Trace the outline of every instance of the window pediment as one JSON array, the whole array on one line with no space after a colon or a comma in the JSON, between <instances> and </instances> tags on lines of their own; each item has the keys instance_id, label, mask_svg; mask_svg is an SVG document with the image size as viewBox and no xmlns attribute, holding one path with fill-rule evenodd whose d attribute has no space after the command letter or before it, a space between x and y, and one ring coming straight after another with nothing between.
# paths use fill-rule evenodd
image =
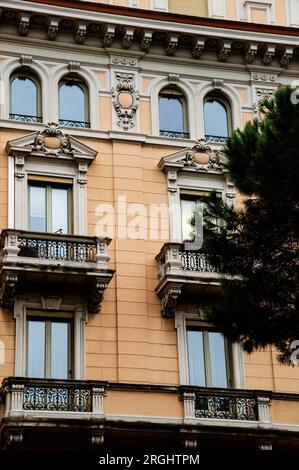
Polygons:
<instances>
[{"instance_id":1,"label":"window pediment","mask_svg":"<svg viewBox=\"0 0 299 470\"><path fill-rule=\"evenodd\" d=\"M49 123L43 130L29 134L23 137L8 141L6 146L6 150L9 155L15 155L20 154L23 156L31 156L65 159L79 161L89 164L95 159L97 152L61 130L59 125L55 123Z\"/></svg>"},{"instance_id":2,"label":"window pediment","mask_svg":"<svg viewBox=\"0 0 299 470\"><path fill-rule=\"evenodd\" d=\"M192 146L170 155L162 158L159 163L159 168L164 171L168 171L173 170L180 171L209 172L223 173L225 170L223 164L225 161L225 156L218 151L216 151L202 138L194 143Z\"/></svg>"}]
</instances>

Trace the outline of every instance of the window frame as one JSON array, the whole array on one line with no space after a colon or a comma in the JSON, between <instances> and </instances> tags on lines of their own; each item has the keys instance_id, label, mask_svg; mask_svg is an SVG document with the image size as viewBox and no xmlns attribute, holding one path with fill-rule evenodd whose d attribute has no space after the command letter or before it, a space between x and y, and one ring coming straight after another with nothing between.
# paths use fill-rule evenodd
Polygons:
<instances>
[{"instance_id":1,"label":"window frame","mask_svg":"<svg viewBox=\"0 0 299 470\"><path fill-rule=\"evenodd\" d=\"M203 118L204 136L211 135L206 133L205 124L205 107L206 103L210 100L214 100L219 102L225 108L227 120L227 136L223 136L213 135L214 137L227 139L231 134L233 129L232 118L232 108L230 102L223 94L213 93L209 93L204 97L203 104Z\"/></svg>"},{"instance_id":2,"label":"window frame","mask_svg":"<svg viewBox=\"0 0 299 470\"><path fill-rule=\"evenodd\" d=\"M187 325L193 323L199 328L216 328L205 319L205 315L201 307L197 306L186 305L177 308L175 315L175 327L177 331L178 358L179 362L179 381L180 385L190 385L189 374L188 350L187 339ZM231 379L231 389L245 389L245 376L243 351L240 344L236 343L231 343L231 361L230 365Z\"/></svg>"},{"instance_id":3,"label":"window frame","mask_svg":"<svg viewBox=\"0 0 299 470\"><path fill-rule=\"evenodd\" d=\"M36 115L34 116L27 114L23 114L20 116L26 116L31 117L37 120L28 122L43 122L42 107L42 93L41 82L39 78L35 73L30 70L24 70L19 68L11 73L9 80L9 115L18 115L18 113L14 113L12 109L13 86L13 82L20 77L24 77L32 81L36 87ZM11 120L15 119L10 118Z\"/></svg>"},{"instance_id":4,"label":"window frame","mask_svg":"<svg viewBox=\"0 0 299 470\"><path fill-rule=\"evenodd\" d=\"M175 134L188 134L189 138L190 134L188 118L188 106L187 99L184 93L178 88L169 86L170 87L165 87L160 90L158 96L158 104L159 126L159 133L161 137L161 132L167 132ZM161 129L161 123L160 102L160 98L167 97L168 99L170 95L178 98L182 106L183 130L184 131L179 131L167 129Z\"/></svg>"},{"instance_id":5,"label":"window frame","mask_svg":"<svg viewBox=\"0 0 299 470\"><path fill-rule=\"evenodd\" d=\"M45 322L45 365L44 363L45 376L40 378L49 378L54 380L58 378L51 376L51 323L55 321L58 323L66 323L68 326L68 378L62 380L70 380L74 378L74 318L72 312L45 312L38 310L28 310L26 313L26 343L25 347L26 365L25 376L28 377L28 373L29 345L28 341L29 335L29 321L41 321Z\"/></svg>"},{"instance_id":6,"label":"window frame","mask_svg":"<svg viewBox=\"0 0 299 470\"><path fill-rule=\"evenodd\" d=\"M89 128L91 127L90 116L89 90L88 86L84 80L79 76L75 74L67 74L60 78L58 85L58 122L64 121L68 121L74 123L80 123L89 124L85 127ZM61 101L60 97L61 89L65 84L67 82L72 82L76 85L82 90L84 97L84 121L78 120L73 120L63 119L61 116ZM61 124L62 126L69 127L80 127L78 126L73 126L65 124Z\"/></svg>"},{"instance_id":7,"label":"window frame","mask_svg":"<svg viewBox=\"0 0 299 470\"><path fill-rule=\"evenodd\" d=\"M46 229L44 233L53 233L52 228L52 200L51 196L53 188L60 188L67 189L68 218L67 222L68 228L67 233L62 235L69 235L73 234L74 230L74 216L73 209L74 211L73 198L73 187L72 182L59 181L58 182L59 178L55 178L56 182L50 179L44 179L30 178L30 174L28 177L28 205L27 203L28 211L28 228L30 232L30 229L30 189L32 186L41 187L45 187L46 191Z\"/></svg>"},{"instance_id":8,"label":"window frame","mask_svg":"<svg viewBox=\"0 0 299 470\"><path fill-rule=\"evenodd\" d=\"M209 334L214 332L215 333L222 333L214 327L210 325L204 323L191 321L187 321L186 326L186 335L189 330L201 332L203 336L203 352L205 380L206 384L202 387L213 387L217 388L212 383L211 353L210 346ZM232 370L232 351L231 344L227 338L223 334L224 344L225 359L226 371L227 387L228 389L232 388L233 381L232 379L233 375ZM187 340L188 366L189 383L190 383L190 363L189 359L190 357L189 350L188 337ZM190 384L191 386L195 384Z\"/></svg>"}]
</instances>

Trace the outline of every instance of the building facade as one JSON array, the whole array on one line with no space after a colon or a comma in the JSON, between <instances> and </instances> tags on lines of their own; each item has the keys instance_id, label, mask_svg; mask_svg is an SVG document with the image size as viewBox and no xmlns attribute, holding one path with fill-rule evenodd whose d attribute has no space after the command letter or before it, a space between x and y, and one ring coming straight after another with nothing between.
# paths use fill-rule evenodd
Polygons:
<instances>
[{"instance_id":1,"label":"building facade","mask_svg":"<svg viewBox=\"0 0 299 470\"><path fill-rule=\"evenodd\" d=\"M135 448L222 449L299 449L299 368L279 365L273 349L246 355L237 344L230 344L206 319L210 303L220 301L219 275L193 239L193 211L202 214L206 197L212 189L231 205L242 203L222 165L221 149L231 131L258 116L261 99L272 96L277 87L299 81L299 4L297 0L188 0L122 0L116 1L40 0L0 0L0 87L0 226L1 230L0 285L1 394L0 449L93 449Z\"/></svg>"}]
</instances>

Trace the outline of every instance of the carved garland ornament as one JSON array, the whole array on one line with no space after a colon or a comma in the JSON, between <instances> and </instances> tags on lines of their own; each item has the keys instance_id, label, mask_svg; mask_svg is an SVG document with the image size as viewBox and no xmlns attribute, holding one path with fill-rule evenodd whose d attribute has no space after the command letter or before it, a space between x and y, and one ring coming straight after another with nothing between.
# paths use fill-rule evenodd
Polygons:
<instances>
[{"instance_id":1,"label":"carved garland ornament","mask_svg":"<svg viewBox=\"0 0 299 470\"><path fill-rule=\"evenodd\" d=\"M61 130L58 124L54 123L48 123L45 129L37 134L32 148L34 151L43 152L47 155L57 155L61 154L68 155L73 155L73 151L70 140L69 136L66 136Z\"/></svg>"},{"instance_id":2,"label":"carved garland ornament","mask_svg":"<svg viewBox=\"0 0 299 470\"><path fill-rule=\"evenodd\" d=\"M223 163L220 152L216 152L209 146L204 138L197 140L194 145L189 148L185 155L185 156L179 161L185 165L183 166L191 169L207 171L211 169L221 170L221 164Z\"/></svg>"},{"instance_id":3,"label":"carved garland ornament","mask_svg":"<svg viewBox=\"0 0 299 470\"><path fill-rule=\"evenodd\" d=\"M119 127L126 131L134 127L134 117L138 108L139 97L139 93L134 87L134 75L130 73L116 73L115 76L117 83L116 87L113 87L111 91L113 99L113 105L118 117L117 123Z\"/></svg>"}]
</instances>

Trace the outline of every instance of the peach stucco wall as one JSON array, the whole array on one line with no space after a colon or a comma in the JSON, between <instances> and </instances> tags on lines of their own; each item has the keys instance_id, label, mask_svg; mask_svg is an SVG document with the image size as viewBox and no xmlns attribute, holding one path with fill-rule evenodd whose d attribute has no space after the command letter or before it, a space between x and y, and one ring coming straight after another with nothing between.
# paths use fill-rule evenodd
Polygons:
<instances>
[{"instance_id":1,"label":"peach stucco wall","mask_svg":"<svg viewBox=\"0 0 299 470\"><path fill-rule=\"evenodd\" d=\"M90 314L86 328L86 378L112 381L177 385L179 381L177 338L173 320L162 319L160 301L154 291L157 281L157 264L155 258L164 242L168 240L168 228L158 233L158 240L142 239L120 239L117 231L109 248L112 266L116 272L105 294L101 313L97 315ZM162 156L170 154L175 150L171 147L148 145L126 141L111 141L92 138L87 139L79 139L99 152L89 169L88 176L88 234L94 236L97 232L97 224L100 219L98 204L108 203L116 210L119 196L125 197L128 204L143 204L149 215L149 203L158 203L167 206L168 198L165 175L158 169L157 164ZM278 365L275 352L269 350L244 356L246 387L296 392L299 388L299 369ZM5 364L0 366L1 377L14 374L14 338L15 324L10 311L0 309L0 338L4 343L6 354ZM22 132L1 132L1 148L0 213L1 229L7 227L7 157L3 148L7 140L20 136ZM141 221L141 226L149 221L145 216Z\"/></svg>"}]
</instances>

